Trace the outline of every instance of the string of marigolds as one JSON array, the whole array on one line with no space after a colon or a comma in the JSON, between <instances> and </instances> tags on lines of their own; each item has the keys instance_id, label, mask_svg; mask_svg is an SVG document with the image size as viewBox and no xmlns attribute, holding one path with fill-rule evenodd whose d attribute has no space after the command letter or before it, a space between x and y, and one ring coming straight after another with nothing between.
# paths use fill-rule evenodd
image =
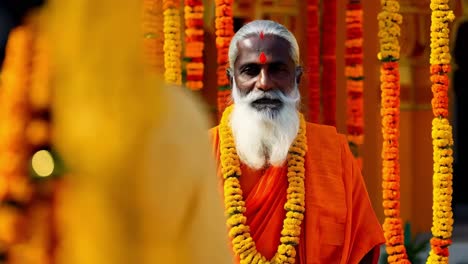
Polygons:
<instances>
[{"instance_id":1,"label":"string of marigolds","mask_svg":"<svg viewBox=\"0 0 468 264\"><path fill-rule=\"evenodd\" d=\"M13 30L9 37L6 57L2 75L4 81L0 95L0 131L1 153L0 168L2 179L2 190L0 210L0 238L3 252L11 264L27 262L31 259L35 259L42 263L48 263L52 262L56 239L54 225L54 201L56 186L56 182L42 180L57 172L57 168L50 150L50 82L51 70L47 43L37 16L28 16L23 25Z\"/></svg>"},{"instance_id":2,"label":"string of marigolds","mask_svg":"<svg viewBox=\"0 0 468 264\"><path fill-rule=\"evenodd\" d=\"M31 149L26 139L26 128L30 118L30 112L28 106L28 90L30 86L31 64L34 37L32 25L22 25L12 30L9 36L3 68L1 75L2 80L0 94L0 214L0 236L1 254L4 258L11 254L13 249L24 240L28 220L25 213L25 209L32 199L32 187L27 170Z\"/></svg>"},{"instance_id":3,"label":"string of marigolds","mask_svg":"<svg viewBox=\"0 0 468 264\"><path fill-rule=\"evenodd\" d=\"M162 8L163 7L162 0L143 0L143 9L142 20L143 34L144 38L143 40L145 60L151 71L158 74L164 74L164 60L160 60L164 57L163 47L164 43L163 26L164 22Z\"/></svg>"},{"instance_id":4,"label":"string of marigolds","mask_svg":"<svg viewBox=\"0 0 468 264\"><path fill-rule=\"evenodd\" d=\"M34 213L31 209L34 193L34 187L29 177L29 161L32 152L31 143L31 110L29 98L31 83L32 62L35 39L35 26L28 18L28 22L12 30L9 36L3 70L1 74L2 86L0 97L0 129L1 133L0 140L0 182L1 201L0 210L0 238L2 255L8 258L11 263L24 263L24 256L37 257L37 253L41 253L42 248L32 248L28 240L35 230L30 230L31 225L35 225Z\"/></svg>"},{"instance_id":5,"label":"string of marigolds","mask_svg":"<svg viewBox=\"0 0 468 264\"><path fill-rule=\"evenodd\" d=\"M359 154L359 150L363 143L364 139L364 103L363 94L364 88L363 55L363 15L362 6L360 0L350 0L347 5L346 14L345 68L347 99L347 138L352 150L362 168L362 160Z\"/></svg>"},{"instance_id":6,"label":"string of marigolds","mask_svg":"<svg viewBox=\"0 0 468 264\"><path fill-rule=\"evenodd\" d=\"M199 90L203 88L203 77L204 69L203 58L204 42L203 15L204 9L202 0L185 0L185 5L184 9L185 15L185 49L186 69L187 73L185 86L192 90Z\"/></svg>"},{"instance_id":7,"label":"string of marigolds","mask_svg":"<svg viewBox=\"0 0 468 264\"><path fill-rule=\"evenodd\" d=\"M322 34L323 41L321 55L322 72L321 85L323 92L323 123L327 125L336 126L336 12L337 0L328 0L323 2L323 13L321 27L322 25L322 32L326 32L326 34Z\"/></svg>"},{"instance_id":8,"label":"string of marigolds","mask_svg":"<svg viewBox=\"0 0 468 264\"><path fill-rule=\"evenodd\" d=\"M53 261L56 237L55 214L55 203L57 196L58 179L51 176L56 176L58 171L58 165L56 161L56 156L53 154L51 140L51 85L50 87L51 68L49 48L49 43L39 27L36 36L32 60L31 85L29 92L29 104L31 112L31 117L26 130L26 138L32 149L30 158L29 156L31 172L33 178L34 196L28 210L29 220L29 233L31 237L25 244L21 245L21 252L13 259L18 259L18 263L27 262L28 257L36 256L36 259L43 259L44 263L50 263Z\"/></svg>"},{"instance_id":9,"label":"string of marigolds","mask_svg":"<svg viewBox=\"0 0 468 264\"><path fill-rule=\"evenodd\" d=\"M163 4L164 26L163 30L164 34L164 57L165 73L164 75L166 83L180 85L182 84L182 76L181 53L182 48L181 43L181 35L180 31L181 27L180 20L180 13L179 9L180 5L179 0L163 0Z\"/></svg>"},{"instance_id":10,"label":"string of marigolds","mask_svg":"<svg viewBox=\"0 0 468 264\"><path fill-rule=\"evenodd\" d=\"M278 264L287 263L295 264L296 248L298 244L301 230L300 226L303 219L305 210L304 165L304 157L307 150L305 129L305 122L303 117L300 113L300 128L297 136L289 152L287 163L288 163L288 179L289 185L287 191L287 201L284 207L286 211L286 216L283 223L280 241L277 252L271 260L268 260L258 252L250 232L249 227L246 223L247 220L244 214L246 210L239 179L241 176L240 161L235 148L235 144L229 122L231 113L234 106L228 106L222 117L219 129L220 137L220 147L222 172L224 181L225 211L228 218L227 224L230 229L229 232L235 254L240 258L240 263L263 263L265 264L274 263Z\"/></svg>"},{"instance_id":11,"label":"string of marigolds","mask_svg":"<svg viewBox=\"0 0 468 264\"><path fill-rule=\"evenodd\" d=\"M231 90L230 92L229 80L226 74L226 72L228 65L228 53L230 42L234 34L232 4L234 0L215 0L215 20L217 56L217 74L218 96L217 100L218 104L218 113L220 117L224 110L229 105Z\"/></svg>"},{"instance_id":12,"label":"string of marigolds","mask_svg":"<svg viewBox=\"0 0 468 264\"><path fill-rule=\"evenodd\" d=\"M307 58L307 67L310 69L305 73L307 74L308 96L308 118L312 123L320 123L320 45L319 22L319 0L307 0L307 32L306 36L307 42L307 50L306 54Z\"/></svg>"},{"instance_id":13,"label":"string of marigolds","mask_svg":"<svg viewBox=\"0 0 468 264\"><path fill-rule=\"evenodd\" d=\"M453 155L452 146L453 148L452 128L448 119L448 97L450 62L451 58L449 50L449 23L453 21L455 17L453 13L450 9L448 0L432 0L430 6L432 11L431 18L431 39L430 70L433 96L432 103L434 118L432 122L433 158L434 163L433 168L434 172L433 177L433 222L431 231L433 236L430 242L431 248L427 263L449 263L449 246L452 242L453 218L453 214L451 204L452 199Z\"/></svg>"},{"instance_id":14,"label":"string of marigolds","mask_svg":"<svg viewBox=\"0 0 468 264\"><path fill-rule=\"evenodd\" d=\"M378 57L381 61L381 109L383 144L382 154L383 164L383 180L382 184L383 190L383 203L385 219L383 224L384 234L386 241L386 249L388 256L388 263L409 263L404 243L402 220L400 216L400 175L399 152L398 137L399 139L400 97L400 83L399 66L398 62L400 54L400 48L398 39L400 35L400 29L399 25L402 21L402 16L398 13L400 6L398 1L392 0L383 0L381 3L381 12L378 14L380 51Z\"/></svg>"}]
</instances>

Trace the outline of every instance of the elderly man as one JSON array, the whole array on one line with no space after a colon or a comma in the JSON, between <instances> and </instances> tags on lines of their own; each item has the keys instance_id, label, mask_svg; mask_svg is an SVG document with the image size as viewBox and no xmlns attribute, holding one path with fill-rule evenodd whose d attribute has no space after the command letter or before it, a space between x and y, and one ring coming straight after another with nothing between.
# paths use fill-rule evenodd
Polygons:
<instances>
[{"instance_id":1,"label":"elderly man","mask_svg":"<svg viewBox=\"0 0 468 264\"><path fill-rule=\"evenodd\" d=\"M272 21L258 20L247 24L238 31L232 40L229 51L230 66L228 73L231 82L234 105L225 109L220 125L210 130L224 187L225 208L232 248L238 263L299 263L304 264L321 263L332 264L377 263L380 245L384 242L383 231L371 205L360 171L348 147L345 137L337 133L335 128L306 122L297 109L300 98L298 86L302 72L299 62L299 51L296 39L285 27Z\"/></svg>"}]
</instances>

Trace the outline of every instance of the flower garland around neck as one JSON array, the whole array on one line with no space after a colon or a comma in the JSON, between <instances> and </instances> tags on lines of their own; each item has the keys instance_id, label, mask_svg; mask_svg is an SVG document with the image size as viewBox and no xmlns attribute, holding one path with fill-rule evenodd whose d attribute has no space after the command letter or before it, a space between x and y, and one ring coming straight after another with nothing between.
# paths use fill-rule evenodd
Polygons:
<instances>
[{"instance_id":1,"label":"flower garland around neck","mask_svg":"<svg viewBox=\"0 0 468 264\"><path fill-rule=\"evenodd\" d=\"M301 229L301 223L304 218L305 206L305 193L304 180L305 176L304 157L307 150L306 139L306 130L304 118L299 112L300 120L300 126L298 134L289 151L287 161L288 167L288 171L287 175L289 184L287 191L287 201L284 206L286 213L286 217L283 222L283 227L277 252L271 260L267 260L256 248L255 243L250 233L250 228L246 223L247 219L243 214L246 210L239 179L241 175L240 161L235 147L235 143L229 123L230 117L234 106L228 106L224 112L219 126L220 140L221 163L224 182L225 211L227 218L227 224L230 229L229 236L232 240L233 249L235 254L240 257L240 263L260 263L264 264L275 263L295 263L296 251L295 246L298 246Z\"/></svg>"}]
</instances>

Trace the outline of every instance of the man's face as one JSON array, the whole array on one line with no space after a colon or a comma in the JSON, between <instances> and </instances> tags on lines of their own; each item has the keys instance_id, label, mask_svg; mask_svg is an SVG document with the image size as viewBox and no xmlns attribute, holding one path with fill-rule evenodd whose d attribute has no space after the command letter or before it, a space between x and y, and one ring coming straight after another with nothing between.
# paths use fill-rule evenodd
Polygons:
<instances>
[{"instance_id":1,"label":"man's face","mask_svg":"<svg viewBox=\"0 0 468 264\"><path fill-rule=\"evenodd\" d=\"M262 96L251 102L251 106L258 110L280 110L284 103L276 96L266 96L279 93L288 96L295 87L296 77L296 67L294 62L290 57L290 44L285 40L275 36L267 35L263 36L252 36L236 43L239 51L237 59L234 64L234 75L233 77L241 96L247 96L252 92L265 94L265 97Z\"/></svg>"}]
</instances>

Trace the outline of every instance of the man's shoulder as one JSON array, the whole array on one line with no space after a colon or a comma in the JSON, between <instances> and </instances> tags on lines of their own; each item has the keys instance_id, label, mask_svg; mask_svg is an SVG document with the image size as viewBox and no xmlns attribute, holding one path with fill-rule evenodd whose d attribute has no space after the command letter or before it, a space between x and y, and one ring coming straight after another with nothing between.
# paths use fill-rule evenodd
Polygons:
<instances>
[{"instance_id":1,"label":"man's shoulder","mask_svg":"<svg viewBox=\"0 0 468 264\"><path fill-rule=\"evenodd\" d=\"M306 122L306 136L308 145L310 150L317 150L324 151L328 153L333 154L331 156L339 157L343 150L347 145L346 136L336 131L338 130L333 126L325 125L314 123Z\"/></svg>"},{"instance_id":2,"label":"man's shoulder","mask_svg":"<svg viewBox=\"0 0 468 264\"><path fill-rule=\"evenodd\" d=\"M337 132L337 129L333 126L326 125L308 122L306 122L306 133L313 137L328 137L336 139L337 138L338 138L345 136Z\"/></svg>"},{"instance_id":3,"label":"man's shoulder","mask_svg":"<svg viewBox=\"0 0 468 264\"><path fill-rule=\"evenodd\" d=\"M314 123L310 122L306 122L306 125L307 129L321 130L326 132L333 133L337 133L336 127L327 125Z\"/></svg>"}]
</instances>

